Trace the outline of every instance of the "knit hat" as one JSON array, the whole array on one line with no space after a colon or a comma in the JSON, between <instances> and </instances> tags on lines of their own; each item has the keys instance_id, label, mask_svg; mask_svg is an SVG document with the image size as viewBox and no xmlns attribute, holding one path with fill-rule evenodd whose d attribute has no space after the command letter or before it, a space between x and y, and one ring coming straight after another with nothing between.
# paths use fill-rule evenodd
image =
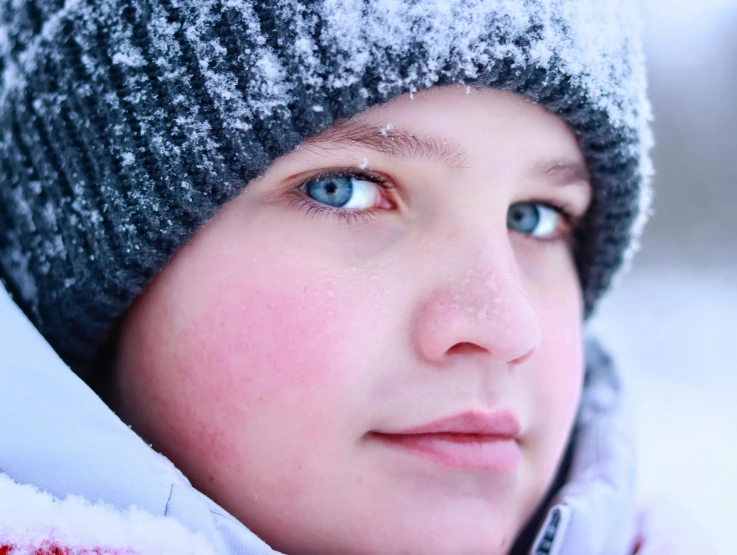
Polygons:
<instances>
[{"instance_id":1,"label":"knit hat","mask_svg":"<svg viewBox=\"0 0 737 555\"><path fill-rule=\"evenodd\" d=\"M595 187L593 204L581 230L576 258L587 317L635 246L649 205L649 108L634 0L26 0L0 3L0 277L17 302L60 355L82 377L88 379L95 352L116 321L178 249L225 204L277 158L337 121L406 93L457 83L502 89L525 96L565 119L580 141Z\"/></svg>"}]
</instances>

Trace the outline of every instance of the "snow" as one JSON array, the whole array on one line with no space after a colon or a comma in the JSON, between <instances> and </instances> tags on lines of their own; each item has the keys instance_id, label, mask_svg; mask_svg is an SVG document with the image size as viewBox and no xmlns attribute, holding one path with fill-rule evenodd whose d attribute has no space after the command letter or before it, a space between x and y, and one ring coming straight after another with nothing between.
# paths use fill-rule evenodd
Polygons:
<instances>
[{"instance_id":1,"label":"snow","mask_svg":"<svg viewBox=\"0 0 737 555\"><path fill-rule=\"evenodd\" d=\"M439 0L415 3L410 6L393 0L324 0L319 7L321 18L326 21L325 32L344 62L346 73L330 77L332 85L340 88L360 77L368 66L385 56L387 51L401 56L418 40L428 54L423 68L430 85L437 80L444 62L451 54L460 61L469 76L475 73L474 64L495 57L512 56L522 65L534 64L547 68L555 57L560 59L578 78L597 104L614 115L615 121L638 125L627 112L630 107L618 105L611 94L623 84L642 77L636 69L614 61L621 55L619 44L634 40L640 28L639 22L631 20L633 2L626 0L613 0L593 3L589 1L536 0L523 3L509 0ZM529 28L537 23L544 23L545 29L539 38L533 38L531 47L527 51L509 41L504 43L488 41L488 30L492 24L509 37L530 36ZM387 72L386 82L402 82L404 77Z\"/></svg>"},{"instance_id":2,"label":"snow","mask_svg":"<svg viewBox=\"0 0 737 555\"><path fill-rule=\"evenodd\" d=\"M115 64L120 64L132 67L139 67L144 65L145 61L140 51L134 47L128 45L128 48L124 51L120 51L115 53L112 58L112 62Z\"/></svg>"},{"instance_id":3,"label":"snow","mask_svg":"<svg viewBox=\"0 0 737 555\"><path fill-rule=\"evenodd\" d=\"M630 377L638 403L639 481L643 497L664 494L688 511L721 555L731 555L737 542L737 529L733 526L737 512L737 402L737 280L737 268L689 269L673 265L637 270L622 283L622 287L603 303L593 327L613 350L622 368Z\"/></svg>"},{"instance_id":4,"label":"snow","mask_svg":"<svg viewBox=\"0 0 737 555\"><path fill-rule=\"evenodd\" d=\"M38 295L38 290L34 275L31 272L29 268L30 257L30 253L22 254L17 250L12 252L11 257L12 264L9 268L11 278L21 285L20 293L24 299L35 299Z\"/></svg>"},{"instance_id":5,"label":"snow","mask_svg":"<svg viewBox=\"0 0 737 555\"><path fill-rule=\"evenodd\" d=\"M536 0L523 3L509 0L434 0L408 4L389 0L325 0L311 4L323 22L321 34L315 36L315 18L300 4L290 0L276 2L289 17L295 37L286 48L299 61L300 75L287 76L281 59L268 45L253 3L245 0L225 2L225 7L235 12L253 50L246 48L234 61L248 64L254 70L248 79L265 95L259 103L245 100L224 60L229 54L210 32L218 20L220 3L213 0L187 0L179 1L182 23L172 23L163 9L153 5L150 22L153 51L167 55L156 57L162 69L169 69L170 60L179 58L180 47L174 36L181 29L193 47L212 97L230 103L222 108L232 119L249 121L253 116L267 116L292 101L290 84L298 80L317 87L327 79L329 86L338 89L359 81L370 65L382 64L388 54L402 57L419 43L427 55L403 76L388 64L382 78L386 91L398 84L407 90L417 85L418 75L424 75L424 87L438 82L448 59L457 59L467 78L477 76L477 68L495 57L512 56L521 65L548 67L553 59L560 60L588 92L593 103L610 113L615 124L641 128L643 98L639 98L637 107L621 101L621 90L630 90L644 78L641 67L621 63L621 45L637 47L640 23L631 17L634 0L610 0L593 3L588 0ZM18 58L21 67L34 62L41 39L56 33L61 18L73 11L84 21L110 17L110 42L116 46L113 62L137 68L146 62L140 51L131 44L131 30L116 14L117 4L108 0L96 4L94 12L80 1L66 1L64 8L45 22L41 32ZM328 52L342 67L326 77L317 52ZM12 65L5 70L4 88L23 85ZM489 29L495 28L510 40L489 40ZM7 29L0 29L0 52L8 48ZM517 45L512 39L521 35L532 39L529 48ZM545 29L536 36L529 28L541 24ZM88 59L93 71L97 70L92 59Z\"/></svg>"},{"instance_id":6,"label":"snow","mask_svg":"<svg viewBox=\"0 0 737 555\"><path fill-rule=\"evenodd\" d=\"M154 515L133 507L124 513L102 503L94 505L80 497L71 495L64 500L59 500L29 485L17 484L0 472L0 499L6 501L0 504L0 545L13 545L12 554L29 555L40 552L39 548L51 538L61 548L70 547L76 550L87 548L91 551L101 547L126 553L139 553L167 555L172 554L210 555L215 553L202 534L190 533L177 519Z\"/></svg>"},{"instance_id":7,"label":"snow","mask_svg":"<svg viewBox=\"0 0 737 555\"><path fill-rule=\"evenodd\" d=\"M127 166L131 165L135 163L135 156L133 153L129 152L123 152L121 158L123 158L121 162L123 166Z\"/></svg>"}]
</instances>

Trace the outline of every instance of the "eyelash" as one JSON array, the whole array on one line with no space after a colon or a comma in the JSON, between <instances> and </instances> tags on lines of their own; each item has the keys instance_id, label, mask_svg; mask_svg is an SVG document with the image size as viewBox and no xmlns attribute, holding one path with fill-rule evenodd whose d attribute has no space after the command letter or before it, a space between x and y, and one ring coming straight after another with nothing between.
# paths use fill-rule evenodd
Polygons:
<instances>
[{"instance_id":1,"label":"eyelash","mask_svg":"<svg viewBox=\"0 0 737 555\"><path fill-rule=\"evenodd\" d=\"M375 216L377 209L349 210L332 207L318 203L307 196L303 190L306 185L314 181L335 176L347 178L355 178L374 183L386 191L397 187L386 178L380 175L355 168L336 168L323 170L312 175L287 193L291 198L289 204L305 211L308 216L315 217L333 217L350 226L359 222L365 223ZM564 239L570 242L572 246L575 239L575 231L579 225L582 218L575 215L573 210L564 203L552 201L531 200L526 202L542 205L554 210L560 214L565 224ZM544 244L552 243L559 237L552 237L548 239L541 239L526 235L524 236Z\"/></svg>"},{"instance_id":2,"label":"eyelash","mask_svg":"<svg viewBox=\"0 0 737 555\"><path fill-rule=\"evenodd\" d=\"M333 217L346 224L351 225L359 222L363 223L368 222L379 209L371 209L357 210L336 208L321 204L308 197L302 189L311 182L330 177L354 178L374 183L384 190L389 190L396 187L388 179L372 172L368 172L355 168L338 168L324 170L312 175L287 193L291 198L289 203L304 211L311 217L321 216Z\"/></svg>"}]
</instances>

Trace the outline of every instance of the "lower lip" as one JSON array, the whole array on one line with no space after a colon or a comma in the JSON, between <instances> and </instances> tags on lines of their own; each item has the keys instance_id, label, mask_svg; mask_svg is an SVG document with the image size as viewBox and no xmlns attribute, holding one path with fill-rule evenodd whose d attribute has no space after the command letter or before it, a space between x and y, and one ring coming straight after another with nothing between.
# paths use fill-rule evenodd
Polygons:
<instances>
[{"instance_id":1,"label":"lower lip","mask_svg":"<svg viewBox=\"0 0 737 555\"><path fill-rule=\"evenodd\" d=\"M374 433L373 437L389 447L416 455L446 467L455 468L481 470L496 472L507 472L516 468L521 460L521 452L519 446L515 440L507 437L483 435L443 433L411 434L386 434Z\"/></svg>"}]
</instances>

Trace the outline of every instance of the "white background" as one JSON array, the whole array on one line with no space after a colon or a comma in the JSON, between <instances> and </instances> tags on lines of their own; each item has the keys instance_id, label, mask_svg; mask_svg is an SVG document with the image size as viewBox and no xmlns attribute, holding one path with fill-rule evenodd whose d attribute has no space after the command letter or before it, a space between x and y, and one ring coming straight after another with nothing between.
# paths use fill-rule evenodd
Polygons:
<instances>
[{"instance_id":1,"label":"white background","mask_svg":"<svg viewBox=\"0 0 737 555\"><path fill-rule=\"evenodd\" d=\"M645 34L651 93L655 115L656 211L631 272L602 305L593 324L617 356L631 382L638 405L638 441L640 453L640 489L644 495L664 493L685 507L710 539L719 555L737 554L737 0L644 0Z\"/></svg>"}]
</instances>

